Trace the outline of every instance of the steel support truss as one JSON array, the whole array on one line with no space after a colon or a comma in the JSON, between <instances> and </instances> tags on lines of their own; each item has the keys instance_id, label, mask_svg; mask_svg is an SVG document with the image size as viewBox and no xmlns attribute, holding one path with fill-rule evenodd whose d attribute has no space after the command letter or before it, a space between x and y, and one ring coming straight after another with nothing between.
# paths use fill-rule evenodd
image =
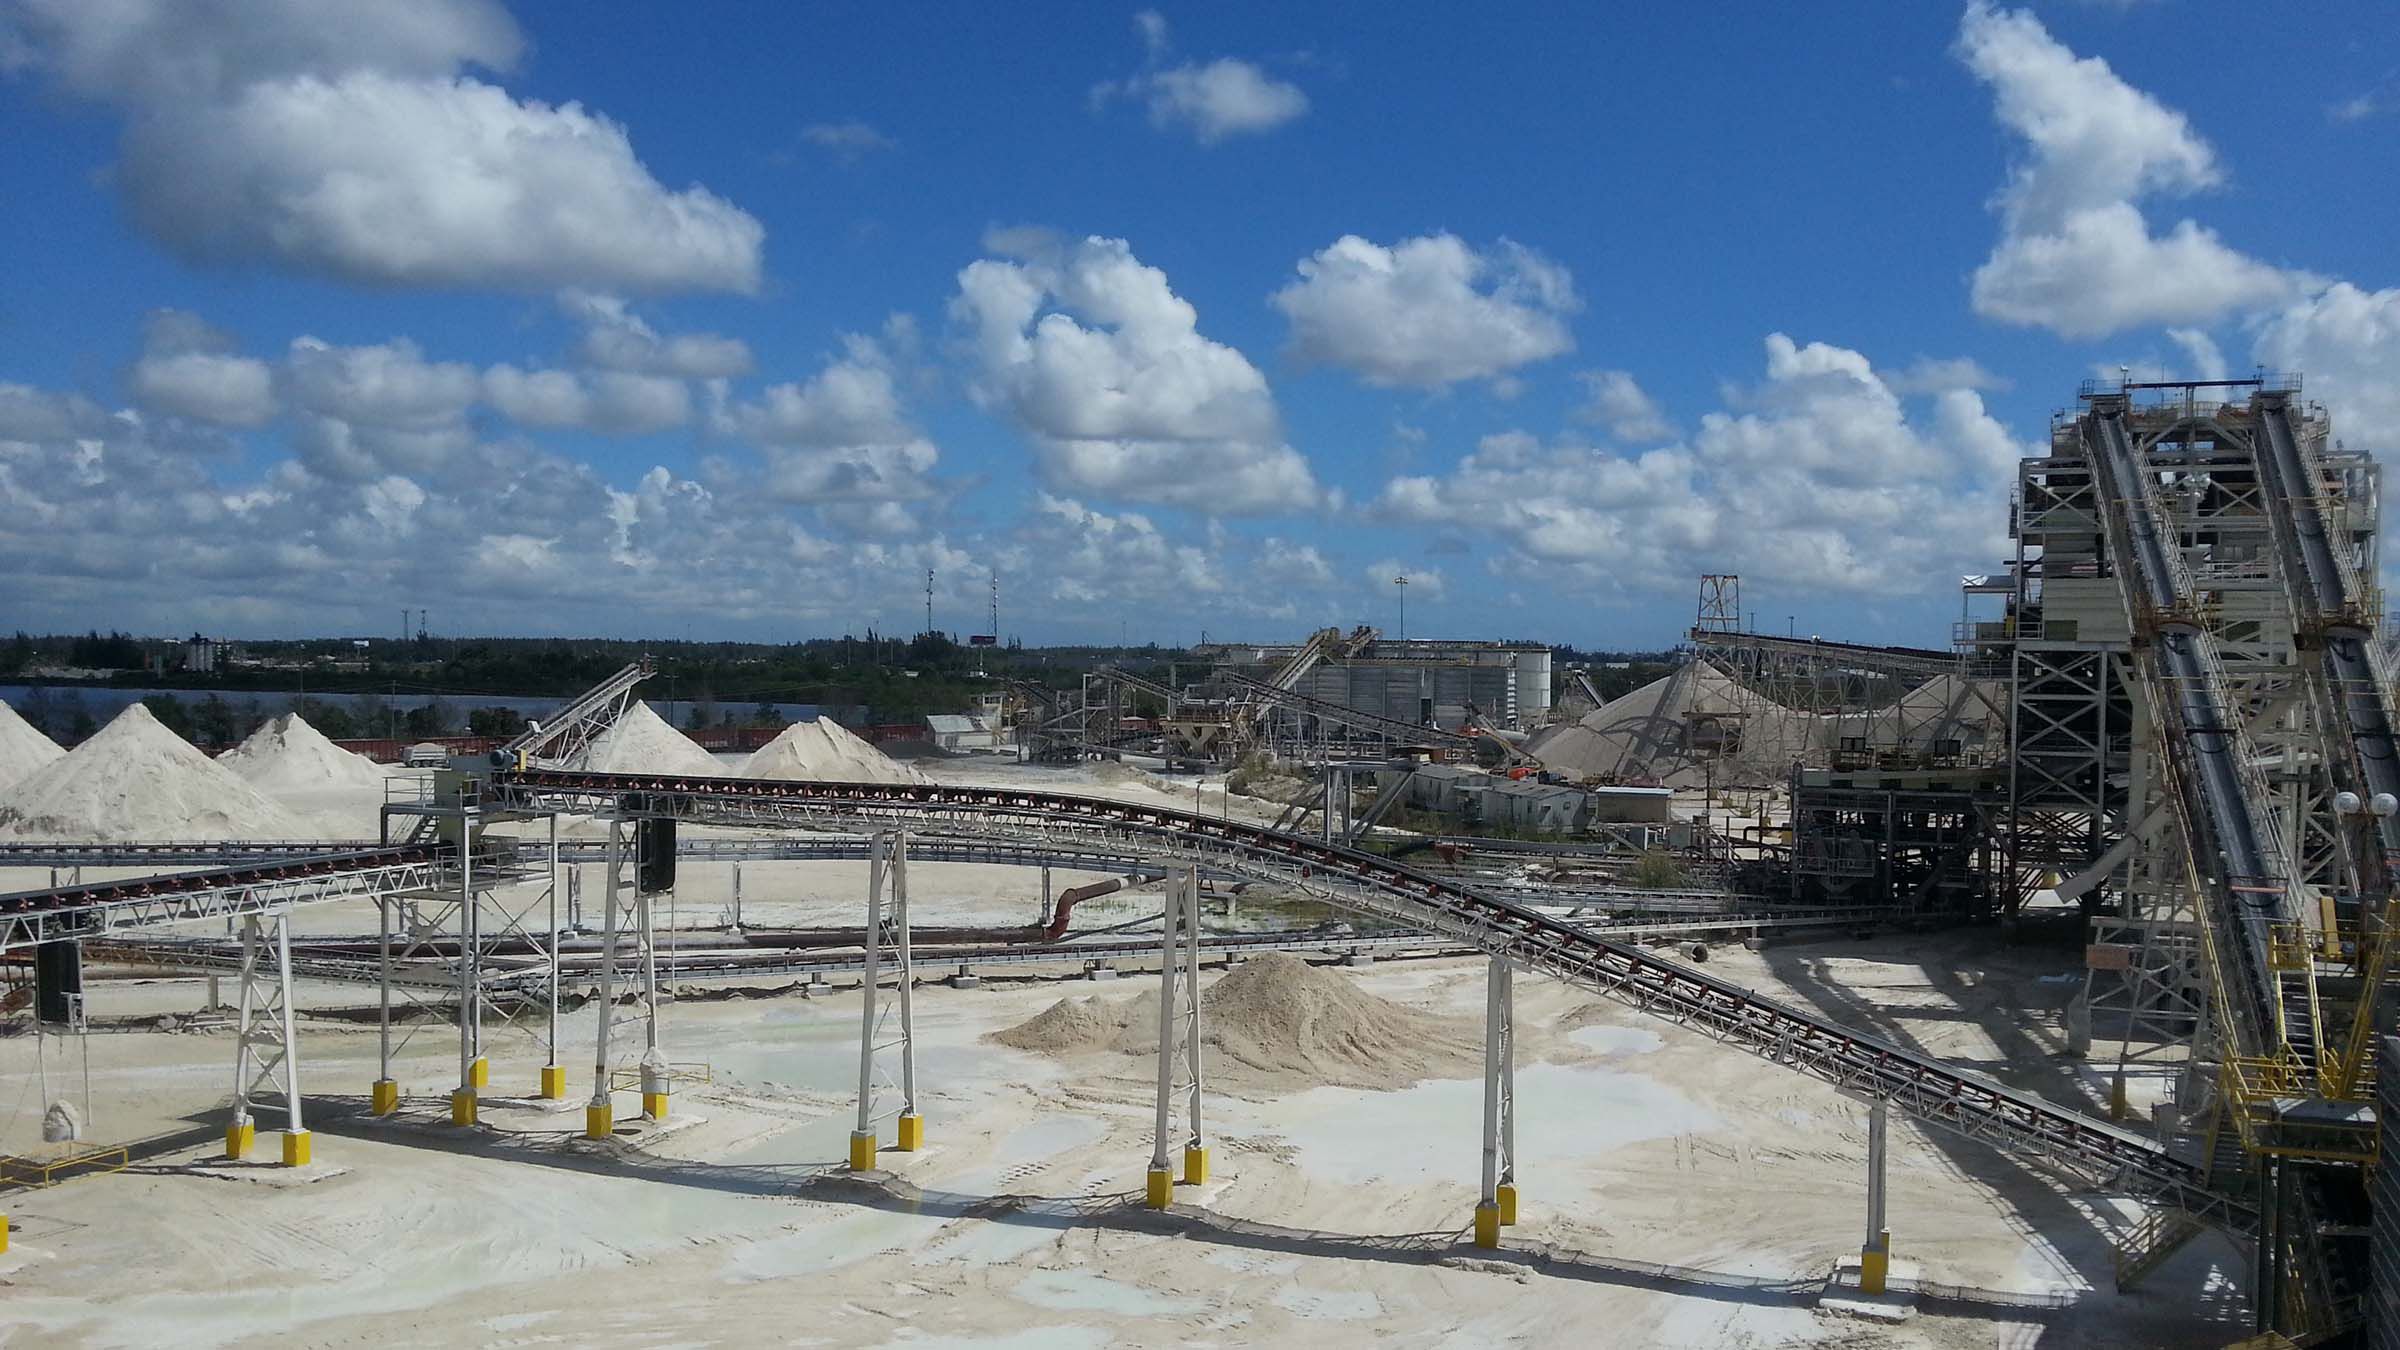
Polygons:
<instances>
[{"instance_id":1,"label":"steel support truss","mask_svg":"<svg viewBox=\"0 0 2400 1350\"><path fill-rule=\"evenodd\" d=\"M1200 1185L1208 1179L1209 1157L1202 1119L1204 1077L1199 970L1199 881L1196 869L1187 866L1169 871L1165 879L1160 949L1159 1050L1153 1156L1146 1176L1145 1201L1150 1208L1163 1209L1172 1204L1177 1150L1180 1145L1182 1185ZM1183 1101L1182 1122L1175 1121L1177 1098Z\"/></svg>"},{"instance_id":2,"label":"steel support truss","mask_svg":"<svg viewBox=\"0 0 2400 1350\"><path fill-rule=\"evenodd\" d=\"M1486 1249L1499 1246L1499 1229L1517 1221L1515 1055L1513 1016L1513 968L1506 959L1495 956L1488 960L1480 1189L1473 1220L1473 1243Z\"/></svg>"},{"instance_id":3,"label":"steel support truss","mask_svg":"<svg viewBox=\"0 0 2400 1350\"><path fill-rule=\"evenodd\" d=\"M850 1143L850 1167L860 1171L873 1170L880 1147L880 1122L894 1119L894 1152L915 1152L923 1147L923 1118L918 1101L913 1032L913 968L908 907L907 831L877 833L870 862L861 993L861 1042L856 1124ZM887 964L895 985L895 996L888 1004L879 997Z\"/></svg>"},{"instance_id":4,"label":"steel support truss","mask_svg":"<svg viewBox=\"0 0 2400 1350\"><path fill-rule=\"evenodd\" d=\"M226 1136L228 1159L245 1160L256 1135L253 1107L268 1098L280 1099L287 1120L281 1158L286 1166L306 1166L311 1160L311 1139L304 1122L299 1052L295 1032L291 982L288 909L265 914L251 913L242 916L242 961L238 980L236 1057L232 1113Z\"/></svg>"}]
</instances>

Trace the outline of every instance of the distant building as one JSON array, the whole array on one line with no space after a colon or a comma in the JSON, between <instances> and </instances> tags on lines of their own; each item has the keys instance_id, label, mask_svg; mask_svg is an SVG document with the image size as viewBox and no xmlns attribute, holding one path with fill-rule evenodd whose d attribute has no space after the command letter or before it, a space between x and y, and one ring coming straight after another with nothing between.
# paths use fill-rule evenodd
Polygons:
<instances>
[{"instance_id":1,"label":"distant building","mask_svg":"<svg viewBox=\"0 0 2400 1350\"><path fill-rule=\"evenodd\" d=\"M958 753L999 750L1013 744L1013 736L998 716L978 713L962 715L933 714L925 717L929 737L937 748L945 752Z\"/></svg>"},{"instance_id":2,"label":"distant building","mask_svg":"<svg viewBox=\"0 0 2400 1350\"><path fill-rule=\"evenodd\" d=\"M1256 679L1271 680L1298 664L1287 686L1297 694L1411 724L1455 730L1467 720L1470 704L1487 726L1526 730L1546 720L1551 704L1551 649L1542 643L1497 641L1392 640L1365 628L1341 640L1282 645L1209 644L1197 651L1212 664Z\"/></svg>"},{"instance_id":3,"label":"distant building","mask_svg":"<svg viewBox=\"0 0 2400 1350\"><path fill-rule=\"evenodd\" d=\"M197 673L215 673L223 667L226 657L226 643L195 633L183 646L183 666L186 671Z\"/></svg>"}]
</instances>

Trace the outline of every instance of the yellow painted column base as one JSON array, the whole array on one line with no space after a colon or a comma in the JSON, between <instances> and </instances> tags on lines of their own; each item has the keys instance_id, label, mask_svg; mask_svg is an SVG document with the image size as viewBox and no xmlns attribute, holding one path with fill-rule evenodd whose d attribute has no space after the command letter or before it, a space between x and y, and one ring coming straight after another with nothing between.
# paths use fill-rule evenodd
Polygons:
<instances>
[{"instance_id":1,"label":"yellow painted column base","mask_svg":"<svg viewBox=\"0 0 2400 1350\"><path fill-rule=\"evenodd\" d=\"M451 1119L455 1126L471 1126L478 1122L478 1100L476 1092L471 1088L459 1088L450 1095Z\"/></svg>"},{"instance_id":2,"label":"yellow painted column base","mask_svg":"<svg viewBox=\"0 0 2400 1350\"><path fill-rule=\"evenodd\" d=\"M1886 1292L1890 1257L1887 1234L1881 1247L1871 1246L1862 1247L1859 1282L1861 1293L1880 1296Z\"/></svg>"},{"instance_id":3,"label":"yellow painted column base","mask_svg":"<svg viewBox=\"0 0 2400 1350\"><path fill-rule=\"evenodd\" d=\"M2112 1081L2109 1109L2109 1116L2112 1121L2121 1121L2127 1118L2129 1111L2126 1079L2119 1077Z\"/></svg>"},{"instance_id":4,"label":"yellow painted column base","mask_svg":"<svg viewBox=\"0 0 2400 1350\"><path fill-rule=\"evenodd\" d=\"M894 1151L913 1152L922 1149L924 1142L924 1119L921 1114L905 1113L897 1117L897 1136Z\"/></svg>"},{"instance_id":5,"label":"yellow painted column base","mask_svg":"<svg viewBox=\"0 0 2400 1350\"><path fill-rule=\"evenodd\" d=\"M1169 1208L1172 1202L1173 1172L1165 1168L1152 1168L1147 1172L1145 1202L1147 1207L1161 1210Z\"/></svg>"},{"instance_id":6,"label":"yellow painted column base","mask_svg":"<svg viewBox=\"0 0 2400 1350\"><path fill-rule=\"evenodd\" d=\"M489 1086L489 1063L487 1058L479 1056L470 1061L468 1066L467 1083L478 1090Z\"/></svg>"},{"instance_id":7,"label":"yellow painted column base","mask_svg":"<svg viewBox=\"0 0 2400 1350\"><path fill-rule=\"evenodd\" d=\"M1203 1185L1209 1180L1209 1160L1208 1149L1204 1146L1187 1146L1184 1152L1181 1185Z\"/></svg>"},{"instance_id":8,"label":"yellow painted column base","mask_svg":"<svg viewBox=\"0 0 2400 1350\"><path fill-rule=\"evenodd\" d=\"M248 1157L255 1140L255 1125L245 1122L229 1126L226 1133L226 1157L230 1160L242 1160Z\"/></svg>"},{"instance_id":9,"label":"yellow painted column base","mask_svg":"<svg viewBox=\"0 0 2400 1350\"><path fill-rule=\"evenodd\" d=\"M587 1105L585 1135L587 1139L600 1140L610 1138L613 1133L613 1103L593 1103Z\"/></svg>"},{"instance_id":10,"label":"yellow painted column base","mask_svg":"<svg viewBox=\"0 0 2400 1350\"><path fill-rule=\"evenodd\" d=\"M396 1080L378 1079L371 1086L371 1112L376 1115L385 1115L396 1111L399 1103L399 1092Z\"/></svg>"},{"instance_id":11,"label":"yellow painted column base","mask_svg":"<svg viewBox=\"0 0 2400 1350\"><path fill-rule=\"evenodd\" d=\"M870 1171L876 1168L877 1137L873 1131L855 1131L850 1135L848 1166L852 1171Z\"/></svg>"},{"instance_id":12,"label":"yellow painted column base","mask_svg":"<svg viewBox=\"0 0 2400 1350\"><path fill-rule=\"evenodd\" d=\"M668 1117L670 1106L670 1094L666 1092L644 1092L642 1096L643 1114L656 1121L663 1121Z\"/></svg>"},{"instance_id":13,"label":"yellow painted column base","mask_svg":"<svg viewBox=\"0 0 2400 1350\"><path fill-rule=\"evenodd\" d=\"M305 1130L284 1132L282 1139L282 1165L289 1167L302 1167L310 1165L312 1158L312 1132Z\"/></svg>"},{"instance_id":14,"label":"yellow painted column base","mask_svg":"<svg viewBox=\"0 0 2400 1350\"><path fill-rule=\"evenodd\" d=\"M8 1218L4 1215L0 1215L0 1253L5 1253L8 1249L10 1228Z\"/></svg>"},{"instance_id":15,"label":"yellow painted column base","mask_svg":"<svg viewBox=\"0 0 2400 1350\"><path fill-rule=\"evenodd\" d=\"M1481 1203L1476 1206L1473 1219L1473 1243L1477 1248L1496 1249L1500 1246L1499 1231L1502 1223L1497 1203Z\"/></svg>"},{"instance_id":16,"label":"yellow painted column base","mask_svg":"<svg viewBox=\"0 0 2400 1350\"><path fill-rule=\"evenodd\" d=\"M539 1088L539 1095L542 1099L555 1100L563 1100L566 1092L566 1067L558 1065L549 1065L540 1069Z\"/></svg>"},{"instance_id":17,"label":"yellow painted column base","mask_svg":"<svg viewBox=\"0 0 2400 1350\"><path fill-rule=\"evenodd\" d=\"M1503 1183L1496 1186L1495 1202L1498 1213L1498 1222L1503 1226L1514 1226L1518 1220L1518 1192L1513 1183Z\"/></svg>"}]
</instances>

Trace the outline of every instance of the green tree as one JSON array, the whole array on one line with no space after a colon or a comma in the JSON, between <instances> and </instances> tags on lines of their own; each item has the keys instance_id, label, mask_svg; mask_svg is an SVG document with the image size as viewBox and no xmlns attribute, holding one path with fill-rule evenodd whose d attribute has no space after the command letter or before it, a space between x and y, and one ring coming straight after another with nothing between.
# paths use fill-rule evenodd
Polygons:
<instances>
[{"instance_id":1,"label":"green tree","mask_svg":"<svg viewBox=\"0 0 2400 1350\"><path fill-rule=\"evenodd\" d=\"M526 718L513 708L494 706L470 710L467 723L469 734L479 737L510 738L525 730Z\"/></svg>"},{"instance_id":2,"label":"green tree","mask_svg":"<svg viewBox=\"0 0 2400 1350\"><path fill-rule=\"evenodd\" d=\"M195 739L196 727L192 713L173 693L160 693L146 696L141 702L163 726L188 741Z\"/></svg>"},{"instance_id":3,"label":"green tree","mask_svg":"<svg viewBox=\"0 0 2400 1350\"><path fill-rule=\"evenodd\" d=\"M233 745L240 737L241 733L233 707L213 691L201 700L192 712L193 738L196 744L217 747Z\"/></svg>"}]
</instances>

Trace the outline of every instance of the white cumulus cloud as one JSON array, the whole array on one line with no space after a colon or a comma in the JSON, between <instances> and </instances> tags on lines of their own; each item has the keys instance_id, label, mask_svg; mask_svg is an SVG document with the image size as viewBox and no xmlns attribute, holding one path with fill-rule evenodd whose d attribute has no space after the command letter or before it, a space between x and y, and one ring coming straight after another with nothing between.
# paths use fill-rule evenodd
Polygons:
<instances>
[{"instance_id":1,"label":"white cumulus cloud","mask_svg":"<svg viewBox=\"0 0 2400 1350\"><path fill-rule=\"evenodd\" d=\"M1612 438L1627 444L1669 439L1674 433L1659 403L1639 385L1634 376L1623 370L1596 370L1577 374L1587 391L1587 398L1576 410L1577 419L1606 427Z\"/></svg>"},{"instance_id":2,"label":"white cumulus cloud","mask_svg":"<svg viewBox=\"0 0 2400 1350\"><path fill-rule=\"evenodd\" d=\"M2029 451L1987 414L1977 392L1957 387L1936 395L1930 417L1918 422L1858 352L1774 334L1767 339L1765 379L1735 392L1732 406L1705 414L1691 438L1636 453L1510 431L1487 436L1447 474L1395 477L1368 508L1370 516L1410 525L1477 527L1495 534L1507 550L1492 565L1505 573L1538 569L1622 593L1681 586L1703 571L1756 571L1788 583L1847 593L1910 593L1948 584L1954 571L1986 569L2005 546L2005 494L2017 459Z\"/></svg>"},{"instance_id":3,"label":"white cumulus cloud","mask_svg":"<svg viewBox=\"0 0 2400 1350\"><path fill-rule=\"evenodd\" d=\"M1142 11L1135 20L1151 68L1122 80L1106 81L1092 87L1091 100L1096 109L1119 97L1142 104L1155 128L1188 130L1202 145L1213 145L1229 137L1267 132L1297 119L1309 111L1309 99L1298 86L1273 76L1251 61L1231 57L1168 66L1163 64L1170 51L1166 21L1155 11Z\"/></svg>"},{"instance_id":4,"label":"white cumulus cloud","mask_svg":"<svg viewBox=\"0 0 2400 1350\"><path fill-rule=\"evenodd\" d=\"M1570 350L1574 343L1564 320L1580 308L1568 269L1508 239L1482 252L1447 233L1402 240L1388 247L1350 234L1295 265L1299 276L1269 298L1291 323L1291 352L1300 361L1341 366L1380 386L1439 387L1465 380L1493 377Z\"/></svg>"},{"instance_id":5,"label":"white cumulus cloud","mask_svg":"<svg viewBox=\"0 0 2400 1350\"><path fill-rule=\"evenodd\" d=\"M1199 334L1196 309L1171 289L1164 272L1140 263L1123 240L1094 238L1017 260L982 259L962 270L951 313L964 332L975 370L970 389L979 404L1010 419L1028 435L1044 478L1058 488L1125 500L1176 504L1216 514L1306 510L1321 496L1306 460L1283 439L1279 413L1264 376L1239 351Z\"/></svg>"},{"instance_id":6,"label":"white cumulus cloud","mask_svg":"<svg viewBox=\"0 0 2400 1350\"><path fill-rule=\"evenodd\" d=\"M111 0L19 0L14 41L22 62L48 70L64 88L124 113L120 160L112 175L136 224L181 256L206 262L265 262L369 285L543 289L579 284L633 290L756 290L764 231L755 219L702 187L668 190L637 157L623 127L578 105L521 100L463 70L507 68L523 44L505 10L481 0L348 7L334 23L321 6L296 0Z\"/></svg>"},{"instance_id":7,"label":"white cumulus cloud","mask_svg":"<svg viewBox=\"0 0 2400 1350\"><path fill-rule=\"evenodd\" d=\"M160 309L146 318L144 351L129 374L129 388L136 402L147 409L228 427L249 428L265 424L279 411L271 371L264 361L235 354L232 339L187 312Z\"/></svg>"},{"instance_id":8,"label":"white cumulus cloud","mask_svg":"<svg viewBox=\"0 0 2400 1350\"><path fill-rule=\"evenodd\" d=\"M2028 146L1996 201L2003 227L2001 240L1973 277L1972 294L1977 312L2005 322L2047 327L2070 338L2098 337L2148 323L2201 324L2231 312L2275 304L2310 286L2313 279L2246 256L2191 219L2154 236L2137 203L2148 196L2185 194L2217 187L2225 178L2214 151L2182 115L2122 81L2103 59L2078 56L2056 40L2030 12L1997 10L1979 0L1966 9L1956 48L1959 58L1994 91L1996 116Z\"/></svg>"}]
</instances>

